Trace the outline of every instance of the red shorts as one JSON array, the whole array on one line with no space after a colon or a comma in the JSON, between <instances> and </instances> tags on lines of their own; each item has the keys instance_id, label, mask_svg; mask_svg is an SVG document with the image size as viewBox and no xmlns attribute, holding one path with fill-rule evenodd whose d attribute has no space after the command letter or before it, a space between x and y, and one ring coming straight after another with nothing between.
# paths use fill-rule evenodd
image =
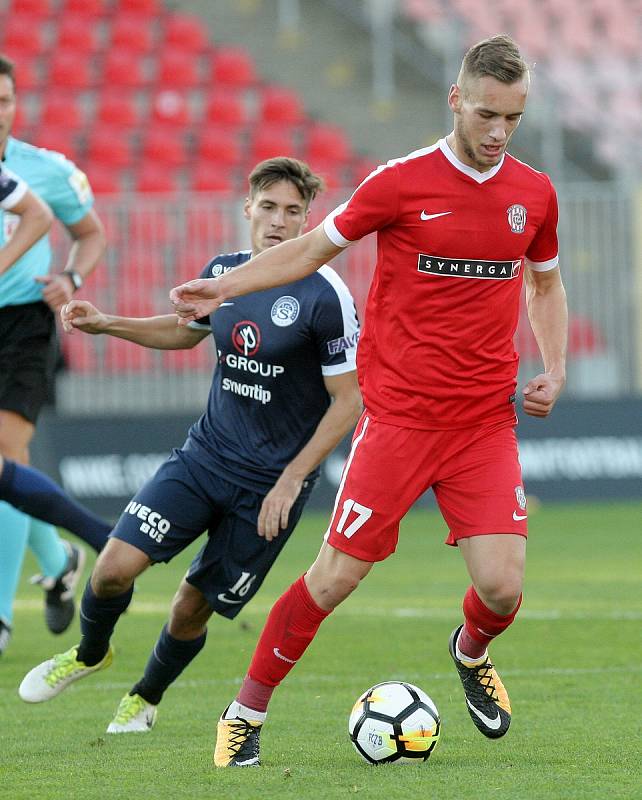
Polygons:
<instances>
[{"instance_id":1,"label":"red shorts","mask_svg":"<svg viewBox=\"0 0 642 800\"><path fill-rule=\"evenodd\" d=\"M527 536L526 505L514 427L505 423L455 430L424 430L405 428L377 422L364 413L355 431L351 450L344 469L326 539L332 546L357 558L370 562L383 560L396 549L400 521L413 504L428 488L432 488L442 514L450 530L446 543L455 546L458 539L479 535L505 533Z\"/></svg>"}]
</instances>

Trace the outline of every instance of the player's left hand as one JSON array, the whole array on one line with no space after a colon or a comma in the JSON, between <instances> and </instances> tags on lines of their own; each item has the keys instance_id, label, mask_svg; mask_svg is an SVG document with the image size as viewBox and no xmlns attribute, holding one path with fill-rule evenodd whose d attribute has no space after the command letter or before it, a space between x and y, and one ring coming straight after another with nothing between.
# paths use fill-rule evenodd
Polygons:
<instances>
[{"instance_id":1,"label":"player's left hand","mask_svg":"<svg viewBox=\"0 0 642 800\"><path fill-rule=\"evenodd\" d=\"M74 292L74 288L70 279L67 275L61 274L47 274L47 275L36 277L35 281L43 285L43 300L49 306L51 310L57 313L63 305L70 301Z\"/></svg>"},{"instance_id":2,"label":"player's left hand","mask_svg":"<svg viewBox=\"0 0 642 800\"><path fill-rule=\"evenodd\" d=\"M565 379L554 375L550 373L542 373L528 381L522 392L524 397L523 406L525 413L538 417L545 417L550 414L565 384Z\"/></svg>"},{"instance_id":3,"label":"player's left hand","mask_svg":"<svg viewBox=\"0 0 642 800\"><path fill-rule=\"evenodd\" d=\"M257 529L259 535L270 541L278 536L281 530L287 527L290 511L302 488L302 480L292 478L283 473L263 501L258 519Z\"/></svg>"}]
</instances>

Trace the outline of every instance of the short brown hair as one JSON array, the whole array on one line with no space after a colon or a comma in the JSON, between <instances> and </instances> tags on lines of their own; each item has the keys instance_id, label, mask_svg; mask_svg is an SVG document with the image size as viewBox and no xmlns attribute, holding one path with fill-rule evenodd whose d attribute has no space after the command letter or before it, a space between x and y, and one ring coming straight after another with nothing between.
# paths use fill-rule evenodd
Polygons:
<instances>
[{"instance_id":1,"label":"short brown hair","mask_svg":"<svg viewBox=\"0 0 642 800\"><path fill-rule=\"evenodd\" d=\"M249 176L250 198L254 197L257 192L267 189L275 183L285 180L291 183L297 188L307 208L318 192L326 188L323 179L319 176L314 174L306 163L297 159L284 156L280 156L265 160L256 165Z\"/></svg>"},{"instance_id":2,"label":"short brown hair","mask_svg":"<svg viewBox=\"0 0 642 800\"><path fill-rule=\"evenodd\" d=\"M15 67L14 62L4 55L0 54L0 75L5 75L9 77L12 82L15 91Z\"/></svg>"},{"instance_id":3,"label":"short brown hair","mask_svg":"<svg viewBox=\"0 0 642 800\"><path fill-rule=\"evenodd\" d=\"M479 42L469 49L463 59L458 79L459 88L468 79L489 76L505 84L512 84L530 74L528 65L523 59L518 46L511 37L505 34L500 34Z\"/></svg>"}]
</instances>

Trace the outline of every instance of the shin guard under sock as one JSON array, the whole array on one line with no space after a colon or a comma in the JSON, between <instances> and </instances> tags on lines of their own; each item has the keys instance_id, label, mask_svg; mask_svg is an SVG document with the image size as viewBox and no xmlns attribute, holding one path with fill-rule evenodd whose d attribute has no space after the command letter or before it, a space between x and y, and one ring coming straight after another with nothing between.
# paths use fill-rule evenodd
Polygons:
<instances>
[{"instance_id":1,"label":"shin guard under sock","mask_svg":"<svg viewBox=\"0 0 642 800\"><path fill-rule=\"evenodd\" d=\"M330 612L320 608L312 598L302 576L276 601L269 615L258 643L248 671L248 676L236 700L244 705L259 711L265 711L269 699L257 684L266 687L276 687L290 671L303 654L315 635L321 623Z\"/></svg>"},{"instance_id":2,"label":"shin guard under sock","mask_svg":"<svg viewBox=\"0 0 642 800\"><path fill-rule=\"evenodd\" d=\"M133 589L133 585L125 592L114 597L106 598L98 598L93 592L90 579L87 583L82 599L80 610L80 625L82 636L78 649L77 659L89 666L97 664L107 653L112 632L120 616L127 608L131 600Z\"/></svg>"},{"instance_id":3,"label":"shin guard under sock","mask_svg":"<svg viewBox=\"0 0 642 800\"><path fill-rule=\"evenodd\" d=\"M176 679L203 648L206 640L206 632L194 640L180 640L169 635L166 624L162 630L148 661L142 679L131 689L130 694L138 694L145 700L153 705L159 704L166 689Z\"/></svg>"},{"instance_id":4,"label":"shin guard under sock","mask_svg":"<svg viewBox=\"0 0 642 800\"><path fill-rule=\"evenodd\" d=\"M522 598L521 594L513 611L507 615L500 615L488 608L483 602L471 584L464 597L463 606L465 621L464 626L459 636L457 645L462 653L467 655L474 659L483 655L489 643L506 629L513 622L521 604Z\"/></svg>"}]
</instances>

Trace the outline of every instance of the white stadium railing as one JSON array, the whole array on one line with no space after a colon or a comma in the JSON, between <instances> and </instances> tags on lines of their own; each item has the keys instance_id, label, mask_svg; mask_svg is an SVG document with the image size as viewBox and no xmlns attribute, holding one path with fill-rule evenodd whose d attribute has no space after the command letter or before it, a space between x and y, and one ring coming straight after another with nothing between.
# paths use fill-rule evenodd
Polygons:
<instances>
[{"instance_id":1,"label":"white stadium railing","mask_svg":"<svg viewBox=\"0 0 642 800\"><path fill-rule=\"evenodd\" d=\"M586 183L558 186L560 201L560 256L571 312L568 395L587 398L626 395L641 391L641 325L642 267L634 233L635 195L619 185ZM168 197L127 195L98 198L97 209L107 229L109 243L105 258L78 295L95 303L103 310L135 317L171 312L167 293L173 285L198 276L202 267L217 254L249 247L247 223L242 214L242 201L236 197L201 193ZM57 409L62 413L128 413L196 409L204 404L214 363L213 344L204 341L192 351L172 352L151 351L107 336L94 337L76 332L73 336L59 335L65 364L57 376ZM370 237L347 250L333 262L352 290L360 314L363 310L375 256L375 237ZM524 317L517 334L517 347L522 355L521 379L541 368L535 345ZM348 190L328 192L315 202L310 222L312 226L350 194ZM65 237L58 232L54 244L61 250L56 263L64 263Z\"/></svg>"}]
</instances>

